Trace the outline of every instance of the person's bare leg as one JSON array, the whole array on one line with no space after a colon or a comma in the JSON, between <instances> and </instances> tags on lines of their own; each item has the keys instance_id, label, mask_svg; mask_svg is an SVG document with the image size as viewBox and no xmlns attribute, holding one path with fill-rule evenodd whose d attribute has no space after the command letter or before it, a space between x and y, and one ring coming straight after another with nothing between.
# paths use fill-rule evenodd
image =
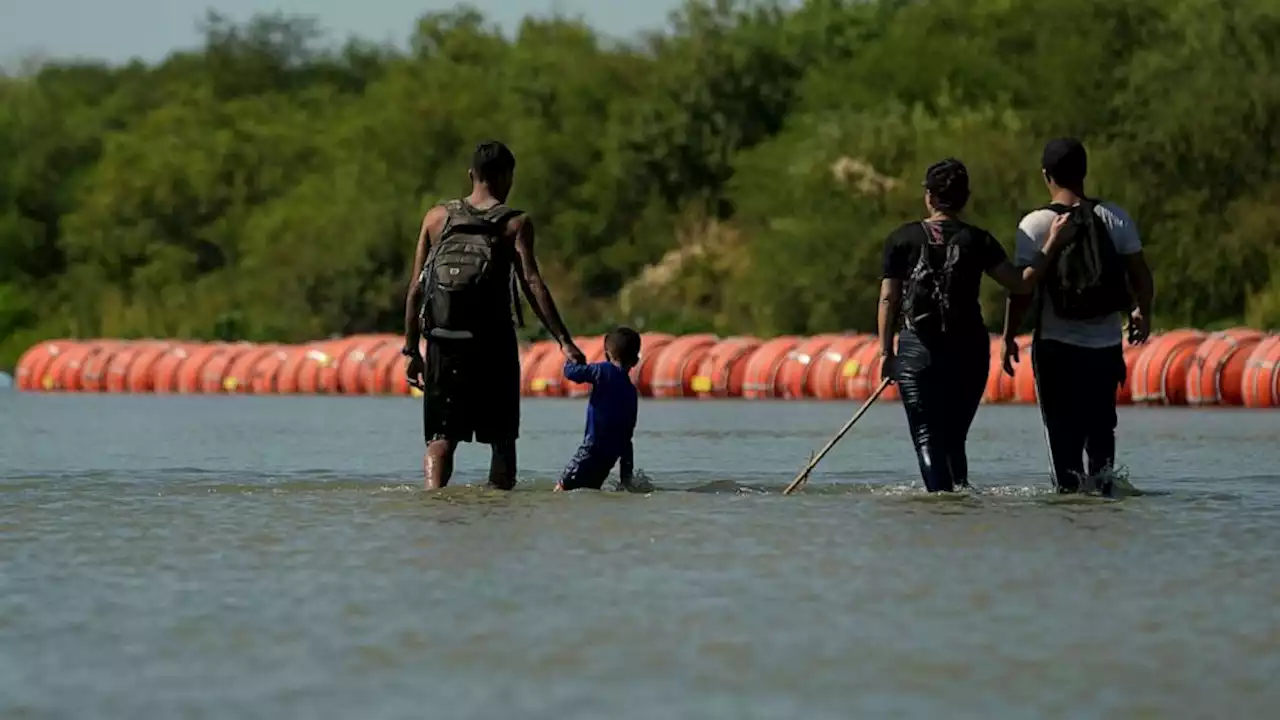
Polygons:
<instances>
[{"instance_id":1,"label":"person's bare leg","mask_svg":"<svg viewBox=\"0 0 1280 720\"><path fill-rule=\"evenodd\" d=\"M489 486L496 489L505 490L512 490L516 483L517 456L515 439L491 444L491 462L489 478Z\"/></svg>"},{"instance_id":2,"label":"person's bare leg","mask_svg":"<svg viewBox=\"0 0 1280 720\"><path fill-rule=\"evenodd\" d=\"M428 444L424 462L425 487L429 490L442 488L448 485L452 472L456 443L449 440L434 440Z\"/></svg>"}]
</instances>

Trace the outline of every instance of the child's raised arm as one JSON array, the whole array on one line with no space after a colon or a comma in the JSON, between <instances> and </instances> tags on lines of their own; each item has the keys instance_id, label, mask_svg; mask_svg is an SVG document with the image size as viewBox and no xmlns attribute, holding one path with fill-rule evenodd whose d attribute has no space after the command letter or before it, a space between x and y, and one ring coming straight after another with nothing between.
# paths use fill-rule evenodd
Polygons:
<instances>
[{"instance_id":1,"label":"child's raised arm","mask_svg":"<svg viewBox=\"0 0 1280 720\"><path fill-rule=\"evenodd\" d=\"M564 375L566 379L576 383L593 384L598 380L600 369L598 364L578 363L571 360L567 360L564 367Z\"/></svg>"}]
</instances>

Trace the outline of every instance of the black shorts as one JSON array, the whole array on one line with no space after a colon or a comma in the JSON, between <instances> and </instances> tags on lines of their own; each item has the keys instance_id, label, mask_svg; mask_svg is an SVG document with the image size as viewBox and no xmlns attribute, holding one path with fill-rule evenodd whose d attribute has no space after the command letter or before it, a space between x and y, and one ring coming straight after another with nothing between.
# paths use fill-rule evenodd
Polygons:
<instances>
[{"instance_id":1,"label":"black shorts","mask_svg":"<svg viewBox=\"0 0 1280 720\"><path fill-rule=\"evenodd\" d=\"M512 333L497 340L455 340L433 339L428 342L425 356L423 410L425 440L429 443L436 440L493 444L515 441L518 437L520 417L520 369L516 336Z\"/></svg>"}]
</instances>

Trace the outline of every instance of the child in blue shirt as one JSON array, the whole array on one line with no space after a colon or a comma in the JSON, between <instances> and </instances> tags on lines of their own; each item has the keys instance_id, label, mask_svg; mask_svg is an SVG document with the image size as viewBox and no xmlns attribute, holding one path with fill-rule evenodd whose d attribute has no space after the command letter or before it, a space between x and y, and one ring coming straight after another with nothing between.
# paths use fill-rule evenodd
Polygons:
<instances>
[{"instance_id":1,"label":"child in blue shirt","mask_svg":"<svg viewBox=\"0 0 1280 720\"><path fill-rule=\"evenodd\" d=\"M568 380L592 385L587 411L584 440L567 467L557 485L556 490L571 490L583 488L600 489L615 464L620 464L621 485L629 490L633 483L633 449L632 438L637 419L638 393L630 379L629 372L639 361L641 340L639 334L628 328L616 328L605 337L606 361L588 364L566 361L563 374Z\"/></svg>"}]
</instances>

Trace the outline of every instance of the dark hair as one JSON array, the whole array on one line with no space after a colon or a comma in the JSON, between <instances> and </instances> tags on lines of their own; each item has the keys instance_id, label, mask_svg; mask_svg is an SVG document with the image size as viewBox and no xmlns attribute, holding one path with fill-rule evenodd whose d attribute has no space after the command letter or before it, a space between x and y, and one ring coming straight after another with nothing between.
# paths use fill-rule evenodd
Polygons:
<instances>
[{"instance_id":1,"label":"dark hair","mask_svg":"<svg viewBox=\"0 0 1280 720\"><path fill-rule=\"evenodd\" d=\"M605 350L612 359L627 367L632 367L638 363L641 347L641 338L637 332L627 327L618 327L609 332L605 338Z\"/></svg>"},{"instance_id":2,"label":"dark hair","mask_svg":"<svg viewBox=\"0 0 1280 720\"><path fill-rule=\"evenodd\" d=\"M514 155L506 145L496 140L490 140L479 143L474 150L471 168L478 181L486 181L506 173L514 172L516 162Z\"/></svg>"},{"instance_id":3,"label":"dark hair","mask_svg":"<svg viewBox=\"0 0 1280 720\"><path fill-rule=\"evenodd\" d=\"M1075 190L1081 190L1086 176L1088 163L1086 150L1081 142L1074 138L1057 138L1047 142L1042 155L1042 167L1049 179L1060 187Z\"/></svg>"},{"instance_id":4,"label":"dark hair","mask_svg":"<svg viewBox=\"0 0 1280 720\"><path fill-rule=\"evenodd\" d=\"M923 186L930 193L932 206L938 211L955 213L961 211L967 203L970 196L969 178L966 166L957 159L949 157L933 164L927 169Z\"/></svg>"}]
</instances>

